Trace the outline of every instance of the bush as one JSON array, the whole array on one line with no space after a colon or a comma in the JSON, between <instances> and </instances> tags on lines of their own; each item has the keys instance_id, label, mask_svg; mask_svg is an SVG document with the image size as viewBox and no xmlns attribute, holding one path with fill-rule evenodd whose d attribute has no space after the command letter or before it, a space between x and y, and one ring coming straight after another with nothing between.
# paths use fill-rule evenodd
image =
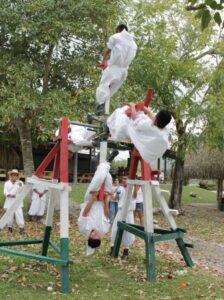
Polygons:
<instances>
[{"instance_id":1,"label":"bush","mask_svg":"<svg viewBox=\"0 0 224 300\"><path fill-rule=\"evenodd\" d=\"M216 190L217 187L215 182L213 181L204 180L200 180L199 183L199 187L207 190Z\"/></svg>"},{"instance_id":2,"label":"bush","mask_svg":"<svg viewBox=\"0 0 224 300\"><path fill-rule=\"evenodd\" d=\"M208 189L208 181L206 180L200 180L199 183L199 187L204 189Z\"/></svg>"}]
</instances>

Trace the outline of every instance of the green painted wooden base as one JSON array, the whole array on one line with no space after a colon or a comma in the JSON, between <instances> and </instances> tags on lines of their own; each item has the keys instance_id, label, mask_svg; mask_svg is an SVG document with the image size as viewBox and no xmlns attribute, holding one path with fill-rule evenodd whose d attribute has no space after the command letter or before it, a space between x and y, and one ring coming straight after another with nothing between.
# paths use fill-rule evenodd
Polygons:
<instances>
[{"instance_id":1,"label":"green painted wooden base","mask_svg":"<svg viewBox=\"0 0 224 300\"><path fill-rule=\"evenodd\" d=\"M48 226L45 226L45 230L44 237L42 245L42 254L43 256L47 256L48 249L49 245L50 238L52 227Z\"/></svg>"},{"instance_id":2,"label":"green painted wooden base","mask_svg":"<svg viewBox=\"0 0 224 300\"><path fill-rule=\"evenodd\" d=\"M69 291L69 263L68 263L64 266L62 266L61 271L61 292L64 293L68 293ZM68 238L61 238L61 260L68 259L69 255L69 242Z\"/></svg>"},{"instance_id":3,"label":"green painted wooden base","mask_svg":"<svg viewBox=\"0 0 224 300\"><path fill-rule=\"evenodd\" d=\"M69 265L73 263L69 258L69 242L68 238L61 238L60 243L60 248L55 245L55 243L50 240L51 227L46 226L45 230L44 239L32 240L8 241L0 242L0 253L10 254L12 255L21 256L30 259L34 259L57 265L61 267L61 293L69 293ZM32 244L42 244L41 250L41 254L39 255L28 252L7 248L5 247L10 247L18 245L29 245ZM54 251L61 256L59 257L52 257L46 256L50 245Z\"/></svg>"},{"instance_id":4,"label":"green painted wooden base","mask_svg":"<svg viewBox=\"0 0 224 300\"><path fill-rule=\"evenodd\" d=\"M130 224L123 222L118 222L118 228L114 246L112 254L113 257L118 257L122 238L124 230L125 230L145 240L146 260L146 264L147 280L152 282L156 282L155 258L155 242L175 239L180 250L187 265L187 266L191 267L193 266L193 262L187 248L189 247L193 248L193 244L185 243L183 239L186 232L183 228L178 228L175 230L168 230L160 228L155 228L153 233L149 233L144 231L144 227L140 225Z\"/></svg>"}]
</instances>

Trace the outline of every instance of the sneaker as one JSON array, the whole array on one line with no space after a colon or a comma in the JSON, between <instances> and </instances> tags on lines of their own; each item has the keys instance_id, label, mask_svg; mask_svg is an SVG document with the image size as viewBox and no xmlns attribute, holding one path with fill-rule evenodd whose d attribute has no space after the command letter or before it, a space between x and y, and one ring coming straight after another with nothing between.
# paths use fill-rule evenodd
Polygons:
<instances>
[{"instance_id":1,"label":"sneaker","mask_svg":"<svg viewBox=\"0 0 224 300\"><path fill-rule=\"evenodd\" d=\"M43 217L41 216L36 216L36 222L41 222L41 221Z\"/></svg>"},{"instance_id":2,"label":"sneaker","mask_svg":"<svg viewBox=\"0 0 224 300\"><path fill-rule=\"evenodd\" d=\"M12 233L13 231L12 227L8 227L8 232Z\"/></svg>"},{"instance_id":3,"label":"sneaker","mask_svg":"<svg viewBox=\"0 0 224 300\"><path fill-rule=\"evenodd\" d=\"M119 154L119 151L118 150L114 150L107 156L107 160L110 164L112 162L115 157Z\"/></svg>"},{"instance_id":4,"label":"sneaker","mask_svg":"<svg viewBox=\"0 0 224 300\"><path fill-rule=\"evenodd\" d=\"M105 133L109 135L110 135L110 131L108 125L107 127L107 123L106 120L103 124L103 128Z\"/></svg>"},{"instance_id":5,"label":"sneaker","mask_svg":"<svg viewBox=\"0 0 224 300\"><path fill-rule=\"evenodd\" d=\"M19 234L22 235L24 234L24 228L20 228L19 230Z\"/></svg>"},{"instance_id":6,"label":"sneaker","mask_svg":"<svg viewBox=\"0 0 224 300\"><path fill-rule=\"evenodd\" d=\"M112 256L112 253L114 248L113 245L107 253L108 256Z\"/></svg>"},{"instance_id":7,"label":"sneaker","mask_svg":"<svg viewBox=\"0 0 224 300\"><path fill-rule=\"evenodd\" d=\"M96 115L100 116L101 115L105 115L105 104L104 103L102 104L97 104L96 107Z\"/></svg>"},{"instance_id":8,"label":"sneaker","mask_svg":"<svg viewBox=\"0 0 224 300\"><path fill-rule=\"evenodd\" d=\"M122 260L128 260L129 250L130 249L124 249L123 251L123 255L121 257Z\"/></svg>"},{"instance_id":9,"label":"sneaker","mask_svg":"<svg viewBox=\"0 0 224 300\"><path fill-rule=\"evenodd\" d=\"M92 124L93 120L94 120L92 115L89 113L87 115L87 122L88 124Z\"/></svg>"},{"instance_id":10,"label":"sneaker","mask_svg":"<svg viewBox=\"0 0 224 300\"><path fill-rule=\"evenodd\" d=\"M33 216L30 215L29 214L27 219L29 223L30 222L33 221Z\"/></svg>"},{"instance_id":11,"label":"sneaker","mask_svg":"<svg viewBox=\"0 0 224 300\"><path fill-rule=\"evenodd\" d=\"M105 118L106 115L98 116L88 113L87 116L87 120L88 124L92 124L94 120L95 121L99 123L104 123L106 121Z\"/></svg>"}]
</instances>

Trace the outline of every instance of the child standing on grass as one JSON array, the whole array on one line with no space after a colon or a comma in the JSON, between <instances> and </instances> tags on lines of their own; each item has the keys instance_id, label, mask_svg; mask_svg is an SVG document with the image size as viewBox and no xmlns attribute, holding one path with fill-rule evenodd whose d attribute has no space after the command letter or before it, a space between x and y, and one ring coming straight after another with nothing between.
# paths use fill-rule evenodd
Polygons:
<instances>
[{"instance_id":1,"label":"child standing on grass","mask_svg":"<svg viewBox=\"0 0 224 300\"><path fill-rule=\"evenodd\" d=\"M22 192L23 188L23 182L19 180L19 174L18 170L14 169L13 170L9 172L9 180L5 182L4 187L4 194L5 198L4 209L9 210L14 202L15 202L17 196ZM11 234L13 232L13 228L14 216L15 215L17 225L19 226L19 233L22 234L24 233L24 227L23 206L23 201L19 206L14 213L11 214L7 222L8 230Z\"/></svg>"}]
</instances>

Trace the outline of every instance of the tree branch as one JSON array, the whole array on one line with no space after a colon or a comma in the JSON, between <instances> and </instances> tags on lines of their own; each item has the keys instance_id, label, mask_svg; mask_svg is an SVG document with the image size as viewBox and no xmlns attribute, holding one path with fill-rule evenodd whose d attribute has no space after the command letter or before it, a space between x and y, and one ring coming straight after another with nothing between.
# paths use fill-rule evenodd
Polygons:
<instances>
[{"instance_id":1,"label":"tree branch","mask_svg":"<svg viewBox=\"0 0 224 300\"><path fill-rule=\"evenodd\" d=\"M47 55L47 60L45 66L45 71L43 77L43 85L42 94L46 94L48 90L49 77L51 62L50 64L51 60L52 54L53 53L54 45L50 45L49 48Z\"/></svg>"},{"instance_id":2,"label":"tree branch","mask_svg":"<svg viewBox=\"0 0 224 300\"><path fill-rule=\"evenodd\" d=\"M200 54L193 59L196 60L197 60L202 58L207 55L217 55L218 54L222 55L224 54L220 53L213 49L206 51L205 52Z\"/></svg>"},{"instance_id":3,"label":"tree branch","mask_svg":"<svg viewBox=\"0 0 224 300\"><path fill-rule=\"evenodd\" d=\"M195 5L189 5L185 7L187 9L185 10L192 11L196 11L204 8L207 6L204 4L201 4L197 5L193 6Z\"/></svg>"}]
</instances>

